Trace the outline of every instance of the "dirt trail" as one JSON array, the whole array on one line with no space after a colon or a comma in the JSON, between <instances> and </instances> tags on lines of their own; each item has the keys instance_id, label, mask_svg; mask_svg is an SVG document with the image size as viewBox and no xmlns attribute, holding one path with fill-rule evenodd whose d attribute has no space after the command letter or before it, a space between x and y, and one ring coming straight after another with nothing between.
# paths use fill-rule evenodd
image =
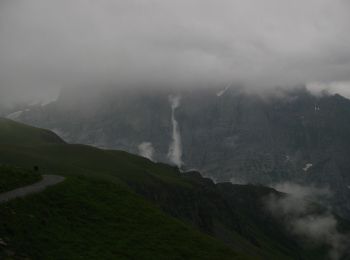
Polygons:
<instances>
[{"instance_id":1,"label":"dirt trail","mask_svg":"<svg viewBox=\"0 0 350 260\"><path fill-rule=\"evenodd\" d=\"M43 179L33 184L19 188L7 192L1 193L0 194L0 203L2 203L16 198L23 197L24 197L30 194L37 193L42 191L46 188L57 184L63 181L65 178L61 176L55 175L42 175Z\"/></svg>"}]
</instances>

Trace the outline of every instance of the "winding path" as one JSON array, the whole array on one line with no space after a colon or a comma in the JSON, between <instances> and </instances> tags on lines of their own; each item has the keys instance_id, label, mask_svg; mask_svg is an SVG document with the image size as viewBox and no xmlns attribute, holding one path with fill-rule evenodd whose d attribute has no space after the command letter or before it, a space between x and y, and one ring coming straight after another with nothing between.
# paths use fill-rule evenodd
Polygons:
<instances>
[{"instance_id":1,"label":"winding path","mask_svg":"<svg viewBox=\"0 0 350 260\"><path fill-rule=\"evenodd\" d=\"M38 193L42 191L46 188L57 184L63 181L65 178L61 176L55 175L42 175L42 180L33 184L19 188L7 192L1 193L0 194L0 203L3 203L16 198L24 197L30 194L37 193Z\"/></svg>"}]
</instances>

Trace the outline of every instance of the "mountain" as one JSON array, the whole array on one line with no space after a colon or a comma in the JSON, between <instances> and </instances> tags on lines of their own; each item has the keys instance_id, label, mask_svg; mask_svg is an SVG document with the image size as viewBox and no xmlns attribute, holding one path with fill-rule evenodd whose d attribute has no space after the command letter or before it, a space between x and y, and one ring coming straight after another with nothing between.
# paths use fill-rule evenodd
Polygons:
<instances>
[{"instance_id":1,"label":"mountain","mask_svg":"<svg viewBox=\"0 0 350 260\"><path fill-rule=\"evenodd\" d=\"M45 144L62 144L65 142L61 138L52 132L47 130L41 129L43 130L39 131L35 128L24 124L16 123L13 121L2 118L0 118L0 126L1 124L0 133L0 144L3 145L11 144L12 145L22 145Z\"/></svg>"},{"instance_id":2,"label":"mountain","mask_svg":"<svg viewBox=\"0 0 350 260\"><path fill-rule=\"evenodd\" d=\"M0 205L0 256L12 259L63 259L75 259L79 258L94 259L198 259L326 259L330 248L342 252L338 259L346 259L346 249L339 250L327 242L310 246L302 239L288 229L286 223L267 209L265 201L272 196L279 199L288 196L269 188L252 185L234 185L230 183L214 184L210 179L204 178L197 172L180 172L178 168L161 163L155 163L147 159L121 151L105 150L83 145L65 143L58 139L54 142L46 137L49 132L51 137L56 135L43 129L28 127L2 118L0 122L0 140L8 140L0 148L0 163L6 165L14 165L19 169L32 169L35 165L40 174L53 174L65 176L65 181L40 193ZM350 226L346 220L336 217L339 227L346 233ZM27 142L22 144L18 143L18 135L8 134L21 132L27 137ZM7 166L0 169L1 174L14 166ZM314 211L323 211L322 207L316 205ZM27 174L31 172L23 170Z\"/></svg>"},{"instance_id":3,"label":"mountain","mask_svg":"<svg viewBox=\"0 0 350 260\"><path fill-rule=\"evenodd\" d=\"M271 186L286 182L293 182L305 185L329 188L333 194L330 204L341 215L350 219L350 203L347 199L350 195L350 136L350 100L338 95L329 95L313 96L303 86L290 90L277 89L269 94L260 95L246 92L239 88L181 90L171 91L155 89L121 89L117 92L110 89L65 89L57 101L45 106L34 106L11 114L18 121L50 129L67 141L74 143L82 143L112 149L118 149L134 153L139 153L156 161L181 165L185 169L198 169L206 176L218 182L251 183ZM174 142L173 118L177 125L176 161L169 153ZM172 109L169 97L177 97L179 102L178 107Z\"/></svg>"}]
</instances>

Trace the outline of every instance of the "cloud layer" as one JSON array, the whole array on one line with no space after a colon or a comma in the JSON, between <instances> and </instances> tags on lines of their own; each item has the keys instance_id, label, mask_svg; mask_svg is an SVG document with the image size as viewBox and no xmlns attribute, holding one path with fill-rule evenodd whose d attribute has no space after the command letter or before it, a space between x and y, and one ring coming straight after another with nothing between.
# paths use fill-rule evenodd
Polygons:
<instances>
[{"instance_id":1,"label":"cloud layer","mask_svg":"<svg viewBox=\"0 0 350 260\"><path fill-rule=\"evenodd\" d=\"M154 150L152 143L148 142L142 142L139 146L138 144L139 155L146 158L150 160L153 160Z\"/></svg>"},{"instance_id":2,"label":"cloud layer","mask_svg":"<svg viewBox=\"0 0 350 260\"><path fill-rule=\"evenodd\" d=\"M321 210L320 206L324 200L328 198L332 195L327 188L320 188L313 186L305 186L294 183L287 182L279 184L274 187L278 190L287 193L287 196L282 196L271 195L265 201L268 209L277 217L285 222L287 229L292 233L304 239L308 242L317 245L325 245L329 248L328 257L333 260L341 259L350 247L349 240L349 235L339 232L338 221L331 211L325 207Z\"/></svg>"},{"instance_id":3,"label":"cloud layer","mask_svg":"<svg viewBox=\"0 0 350 260\"><path fill-rule=\"evenodd\" d=\"M261 87L315 82L350 81L350 36L348 32L350 25L350 5L348 0L299 0L295 1L283 0L220 0L216 1L202 0L103 0L99 1L85 0L5 0L0 2L0 88L2 101L13 99L53 95L62 87L78 85L96 85L111 84L116 86L148 82L168 85L199 85L226 84L231 81L243 83L248 86Z\"/></svg>"}]
</instances>

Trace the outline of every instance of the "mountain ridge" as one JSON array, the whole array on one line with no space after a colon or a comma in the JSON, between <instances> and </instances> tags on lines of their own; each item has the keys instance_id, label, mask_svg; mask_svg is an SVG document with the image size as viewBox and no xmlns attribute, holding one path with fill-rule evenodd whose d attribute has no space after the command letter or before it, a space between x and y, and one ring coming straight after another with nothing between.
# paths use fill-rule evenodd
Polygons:
<instances>
[{"instance_id":1,"label":"mountain ridge","mask_svg":"<svg viewBox=\"0 0 350 260\"><path fill-rule=\"evenodd\" d=\"M198 172L181 172L175 167L160 163L155 163L138 156L119 151L103 150L83 145L73 145L65 143L44 144L38 139L36 144L28 145L4 145L0 147L0 164L14 164L28 169L37 164L41 173L61 174L66 178L64 182L48 189L41 194L31 196L2 206L2 215L0 225L0 237L6 237L6 243L11 246L11 250L22 253L27 256L46 257L56 258L58 252L55 248L61 241L57 235L57 228L64 230L74 223L76 235L88 234L84 227L88 227L98 233L82 242L86 251L84 255L88 258L95 256L94 247L91 243L101 235L115 236L121 232L111 227L117 224L115 217L108 217L109 229L99 221L111 214L105 207L113 204L113 210L126 214L131 222L143 223L143 230L136 231L124 220L117 220L129 227L124 230L138 242L149 255L150 249L146 242L138 240L149 232L158 239L155 231L165 235L164 231L172 230L170 234L172 243L166 242L169 237L153 249L160 258L164 257L161 247L176 255L178 259L187 258L197 259L200 255L207 254L210 259L247 259L274 259L318 259L326 255L325 248L311 250L302 246L294 236L290 236L281 223L276 222L264 209L261 200L262 194L277 192L272 189L256 186L244 186L243 190L231 184L214 184L210 179L202 178ZM135 246L130 244L122 247L116 243L114 248L110 243L98 244L109 256L116 255L120 256L121 250L130 256L136 256L132 250ZM175 220L188 230L188 236L193 238L196 246L191 249L187 248L189 241L183 237L184 233L174 235ZM162 223L168 223L167 229L164 225L150 226L145 222L147 213ZM81 251L68 247L66 243L62 250L70 250L69 256L77 256ZM132 211L122 207L130 198L139 209L132 206ZM146 212L142 204L149 205L146 207L160 212L158 217ZM76 240L74 233L70 232L70 244L75 245L80 240ZM251 209L244 211L239 201L250 204ZM26 231L37 227L40 235ZM227 193L240 200L228 200ZM38 221L31 220L27 215L35 215ZM39 247L47 247L47 254L41 251ZM72 215L77 210L81 211L77 218ZM58 215L67 220L63 222L54 216ZM173 248L178 248L181 255L174 253ZM95 210L94 217L90 215L90 208ZM41 220L46 224L42 227L37 226ZM256 221L256 213L264 217ZM58 223L43 220L48 217ZM126 243L125 233L120 239ZM151 259L145 256L138 255L138 258ZM17 212L15 217L11 216L11 211ZM203 247L210 240L212 245ZM227 190L227 185L235 191ZM30 247L32 243L36 244L35 248ZM101 227L102 233L95 229ZM13 123L13 127L21 126ZM185 250L193 250L192 254ZM36 131L46 131L37 128ZM275 228L265 228L271 225ZM193 232L200 232L196 236ZM112 195L114 191L118 196ZM82 209L79 205L85 205ZM91 247L87 251L86 246ZM143 217L137 218L138 214Z\"/></svg>"},{"instance_id":2,"label":"mountain ridge","mask_svg":"<svg viewBox=\"0 0 350 260\"><path fill-rule=\"evenodd\" d=\"M106 91L106 96L102 89L97 96L93 90L89 95L89 102L73 102L74 94L83 92L78 89L64 93L57 101L46 106L38 106L22 113L16 120L53 130L70 143L82 143L99 147L122 150L136 154L140 153L139 146L143 143L147 143L155 161L171 163L168 156L172 138L171 105L169 101L169 94L181 97L175 115L182 146L182 159L185 169L198 169L206 176L218 182L252 183L272 186L284 182L294 182L306 185L314 185L328 188L335 194L331 204L342 216L350 218L350 204L345 198L350 197L350 166L347 154L350 154L350 101L339 95L326 95L317 96L310 94L304 86L290 90L277 89L273 93L262 95L247 93L241 89L229 88L219 97L217 89L198 89L177 91L121 90L116 92Z\"/></svg>"}]
</instances>

